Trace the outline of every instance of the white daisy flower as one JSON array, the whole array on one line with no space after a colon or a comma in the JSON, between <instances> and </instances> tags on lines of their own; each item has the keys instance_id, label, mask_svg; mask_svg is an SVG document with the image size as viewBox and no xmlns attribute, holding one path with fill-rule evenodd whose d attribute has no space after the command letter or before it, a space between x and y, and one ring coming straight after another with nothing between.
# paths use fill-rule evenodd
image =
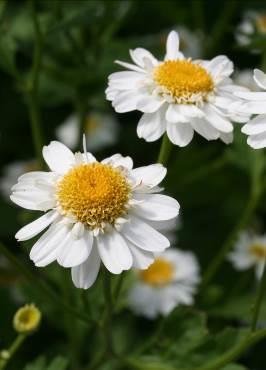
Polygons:
<instances>
[{"instance_id":1,"label":"white daisy flower","mask_svg":"<svg viewBox=\"0 0 266 370\"><path fill-rule=\"evenodd\" d=\"M241 104L239 108L242 112L247 113L247 112L258 115L252 119L242 127L242 132L248 135L247 143L254 149L258 149L266 147L266 91L259 91L255 92L253 91L251 92L238 92L237 95L243 99L244 103ZM260 89L266 90L266 74L258 69L254 69L254 79L256 83Z\"/></svg>"},{"instance_id":2,"label":"white daisy flower","mask_svg":"<svg viewBox=\"0 0 266 370\"><path fill-rule=\"evenodd\" d=\"M10 194L10 190L12 187L16 182L18 177L24 173L29 171L38 170L38 165L36 160L31 159L31 160L20 161L16 161L6 165L3 171L3 175L0 182L0 189L4 197L9 200Z\"/></svg>"},{"instance_id":3,"label":"white daisy flower","mask_svg":"<svg viewBox=\"0 0 266 370\"><path fill-rule=\"evenodd\" d=\"M179 212L179 205L175 199L165 195L157 194L161 190L158 186L166 174L166 169L160 163L133 169L133 162L131 158L116 154L100 162L96 161L93 155L87 152L73 154L66 146L59 142L54 141L43 148L43 156L51 171L47 172L30 172L20 177L17 184L12 188L11 200L23 208L47 212L35 221L25 226L16 234L16 238L20 241L28 240L49 227L31 249L30 257L37 267L43 267L56 260L62 267L72 267L72 278L76 287L87 289L94 283L98 273L101 260L110 273L119 274L124 270L130 269L133 265L138 268L146 268L154 259L154 253L164 251L169 245L168 239L156 230L156 226L150 226L149 221L156 222L175 218Z\"/></svg>"},{"instance_id":4,"label":"white daisy flower","mask_svg":"<svg viewBox=\"0 0 266 370\"><path fill-rule=\"evenodd\" d=\"M145 270L136 272L136 277L137 281L130 291L128 298L129 305L134 312L151 319L155 318L160 314L166 316L179 304L189 305L193 304L193 296L196 291L196 287L200 280L199 271L199 265L197 260L193 253L171 248L160 254L158 254L154 262Z\"/></svg>"},{"instance_id":5,"label":"white daisy flower","mask_svg":"<svg viewBox=\"0 0 266 370\"><path fill-rule=\"evenodd\" d=\"M228 258L231 262L236 270L246 270L254 266L257 279L260 279L262 275L266 259L266 235L253 235L247 232L243 232L240 236L235 246L234 251L229 254Z\"/></svg>"},{"instance_id":6,"label":"white daisy flower","mask_svg":"<svg viewBox=\"0 0 266 370\"><path fill-rule=\"evenodd\" d=\"M253 40L257 36L262 37L266 36L266 12L261 12L250 10L245 13L241 22L237 28L236 34L235 34L237 42L240 46L248 46ZM253 48L251 51L254 53L259 53L263 51L257 48Z\"/></svg>"},{"instance_id":7,"label":"white daisy flower","mask_svg":"<svg viewBox=\"0 0 266 370\"><path fill-rule=\"evenodd\" d=\"M109 114L105 114L97 112L93 112L87 114L84 132L86 136L87 146L91 152L100 150L106 147L114 145L118 141L119 126L117 121ZM79 118L77 114L74 114L70 116L57 128L56 133L57 138L71 149L75 149L79 144Z\"/></svg>"},{"instance_id":8,"label":"white daisy flower","mask_svg":"<svg viewBox=\"0 0 266 370\"><path fill-rule=\"evenodd\" d=\"M130 51L131 57L135 64L131 64L119 61L116 62L131 71L115 72L109 76L109 85L106 91L107 99L112 101L112 105L118 113L138 110L144 113L138 123L137 132L138 136L148 141L154 141L160 138L165 131L172 143L182 147L188 145L192 139L195 131L208 140L221 139L227 143L232 141L233 126L232 121L241 122L246 122L250 116L241 114L234 110L234 106L240 100L232 92L246 90L245 88L235 85L229 77L233 71L233 63L225 56L219 56L209 61L205 61L186 59L179 49L179 35L172 30L167 38L166 53L164 61L159 61L147 50L139 48Z\"/></svg>"}]
</instances>

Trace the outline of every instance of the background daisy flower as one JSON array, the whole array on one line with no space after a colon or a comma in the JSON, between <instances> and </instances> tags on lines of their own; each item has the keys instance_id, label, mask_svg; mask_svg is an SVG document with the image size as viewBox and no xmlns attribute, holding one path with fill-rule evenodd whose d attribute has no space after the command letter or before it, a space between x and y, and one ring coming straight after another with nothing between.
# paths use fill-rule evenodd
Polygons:
<instances>
[{"instance_id":1,"label":"background daisy flower","mask_svg":"<svg viewBox=\"0 0 266 370\"><path fill-rule=\"evenodd\" d=\"M251 91L253 92L239 92L236 94L244 100L239 109L245 113L256 114L257 116L253 118L242 127L242 132L248 135L247 143L254 149L258 149L266 147L266 91ZM259 89L266 90L266 74L258 69L254 69L254 79Z\"/></svg>"},{"instance_id":2,"label":"background daisy flower","mask_svg":"<svg viewBox=\"0 0 266 370\"><path fill-rule=\"evenodd\" d=\"M179 204L174 198L157 193L161 190L158 186L166 174L166 168L158 164L133 169L133 162L131 158L116 154L100 162L96 161L93 155L87 152L74 154L62 143L53 141L43 149L43 156L51 171L47 172L30 172L18 178L18 182L12 189L11 201L24 208L46 212L43 216L25 226L15 236L20 241L27 240L37 235L48 227L48 229L33 246L30 253L31 260L39 267L43 267L55 261L64 267L72 267L72 277L75 285L80 288L89 288L97 278L101 260L110 273L117 274L132 267L145 268L154 261L154 253L164 251L169 245L168 239L156 230L156 222L168 220L176 217L179 212ZM153 225L148 224L152 221Z\"/></svg>"},{"instance_id":3,"label":"background daisy flower","mask_svg":"<svg viewBox=\"0 0 266 370\"><path fill-rule=\"evenodd\" d=\"M171 142L182 147L188 145L191 141L195 131L208 140L222 139L226 143L232 142L233 122L246 122L250 115L237 112L235 106L239 99L233 92L246 89L233 83L230 77L233 71L233 63L225 56L218 56L209 61L186 59L179 49L179 34L172 30L167 38L166 47L166 53L164 61L159 61L147 50L140 48L129 51L134 64L117 61L116 62L129 70L110 74L106 96L111 102L116 111L120 113L138 110L144 113L137 126L137 135L149 142L157 140L166 132Z\"/></svg>"},{"instance_id":4,"label":"background daisy flower","mask_svg":"<svg viewBox=\"0 0 266 370\"><path fill-rule=\"evenodd\" d=\"M193 304L193 296L196 291L196 287L200 280L199 271L199 265L194 253L182 251L178 249L171 248L162 253L157 255L155 261L145 270L136 272L136 283L131 289L128 296L128 301L129 305L134 312L151 319L156 318L159 314L166 316L179 304L189 305Z\"/></svg>"},{"instance_id":5,"label":"background daisy flower","mask_svg":"<svg viewBox=\"0 0 266 370\"><path fill-rule=\"evenodd\" d=\"M243 232L240 236L234 247L234 251L228 255L228 259L233 265L236 270L246 270L254 266L257 279L260 279L262 275L266 259L266 235L261 235L251 234L247 232Z\"/></svg>"},{"instance_id":6,"label":"background daisy flower","mask_svg":"<svg viewBox=\"0 0 266 370\"><path fill-rule=\"evenodd\" d=\"M85 123L84 127L84 131L86 138L87 147L91 151L97 151L113 145L117 142L118 138L119 130L119 125L113 116L109 114L105 114L97 112L92 112L87 114ZM79 144L80 137L79 136L80 131L79 126L79 118L77 114L74 114L70 116L57 128L56 133L57 138L71 149L75 149Z\"/></svg>"}]
</instances>

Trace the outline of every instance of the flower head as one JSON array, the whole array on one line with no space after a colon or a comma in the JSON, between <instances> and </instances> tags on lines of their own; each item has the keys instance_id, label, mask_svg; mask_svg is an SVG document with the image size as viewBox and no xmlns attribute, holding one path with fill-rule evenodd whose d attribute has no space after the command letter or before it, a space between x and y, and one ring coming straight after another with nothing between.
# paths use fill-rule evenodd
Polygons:
<instances>
[{"instance_id":1,"label":"flower head","mask_svg":"<svg viewBox=\"0 0 266 370\"><path fill-rule=\"evenodd\" d=\"M266 91L254 91L250 92L241 92L235 93L245 101L240 105L238 109L243 113L256 114L257 116L253 118L247 123L242 127L242 132L248 135L247 143L254 149L258 149L266 147ZM256 69L254 71L254 79L259 89L266 90L266 74L260 70Z\"/></svg>"},{"instance_id":2,"label":"flower head","mask_svg":"<svg viewBox=\"0 0 266 370\"><path fill-rule=\"evenodd\" d=\"M50 168L51 172L30 172L20 177L17 183L12 189L11 199L18 205L27 209L47 212L35 221L24 227L15 235L19 241L27 240L37 235L48 227L48 229L34 245L30 253L30 257L37 266L42 267L56 261L62 266L72 268L72 276L75 286L82 288L89 288L97 278L101 260L110 272L117 274L132 267L145 268L154 261L154 253L163 251L170 245L167 238L157 231L157 223L175 218L179 212L179 203L171 197L157 193L161 190L158 186L166 174L166 170L162 165L158 164L133 169L133 163L131 158L116 154L100 162L84 149L84 153L73 154L66 146L58 142L52 142L43 149L44 158Z\"/></svg>"},{"instance_id":3,"label":"flower head","mask_svg":"<svg viewBox=\"0 0 266 370\"><path fill-rule=\"evenodd\" d=\"M130 291L128 299L130 307L137 313L150 318L154 318L161 314L168 315L177 305L182 304L189 305L193 303L193 294L195 293L196 287L199 281L199 265L194 255L190 252L185 252L177 249L171 248L157 255L155 261L146 270L140 271L136 271L136 282Z\"/></svg>"},{"instance_id":4,"label":"flower head","mask_svg":"<svg viewBox=\"0 0 266 370\"><path fill-rule=\"evenodd\" d=\"M231 92L246 90L245 88L235 85L229 77L233 71L233 64L226 56L219 56L209 61L187 59L179 50L179 35L173 30L167 38L166 53L164 60L159 62L148 50L140 48L130 51L130 55L135 65L118 61L116 62L130 71L112 73L109 77L109 85L106 91L107 99L112 101L113 106L117 112L128 112L134 110L138 110L144 113L138 124L137 131L138 136L148 141L154 141L160 138L166 130L169 139L176 145L185 146L189 144L193 137L195 131L208 140L222 139L226 143L231 142L233 129L232 121L245 122L250 118L248 114L239 113L235 108L240 99Z\"/></svg>"},{"instance_id":5,"label":"flower head","mask_svg":"<svg viewBox=\"0 0 266 370\"><path fill-rule=\"evenodd\" d=\"M228 258L232 263L236 270L245 270L255 266L256 275L258 279L260 279L263 271L266 260L266 235L253 235L244 231L240 236L235 246L234 251L229 254Z\"/></svg>"},{"instance_id":6,"label":"flower head","mask_svg":"<svg viewBox=\"0 0 266 370\"><path fill-rule=\"evenodd\" d=\"M13 319L13 325L15 330L19 333L29 334L30 333L34 331L39 327L41 320L41 313L37 307L33 304L28 305L28 304L19 309L16 313Z\"/></svg>"},{"instance_id":7,"label":"flower head","mask_svg":"<svg viewBox=\"0 0 266 370\"><path fill-rule=\"evenodd\" d=\"M102 149L108 146L115 144L118 138L119 127L117 122L114 117L109 114L105 114L97 112L87 113L84 129L86 136L87 146L92 152L97 151ZM66 119L57 129L56 132L58 139L66 145L71 149L75 149L79 143L79 118L77 114L73 114Z\"/></svg>"}]
</instances>

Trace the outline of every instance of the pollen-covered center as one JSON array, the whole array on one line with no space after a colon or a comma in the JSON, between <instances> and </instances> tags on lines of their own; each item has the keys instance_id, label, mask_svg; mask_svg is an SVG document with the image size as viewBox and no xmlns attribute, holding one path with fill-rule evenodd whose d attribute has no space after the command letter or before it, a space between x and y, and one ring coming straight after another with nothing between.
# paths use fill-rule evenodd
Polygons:
<instances>
[{"instance_id":1,"label":"pollen-covered center","mask_svg":"<svg viewBox=\"0 0 266 370\"><path fill-rule=\"evenodd\" d=\"M199 95L203 100L214 88L214 84L212 79L208 72L204 68L197 64L192 63L190 60L168 60L154 69L154 80L163 90L162 92L170 94L178 103L187 104L191 104L196 102Z\"/></svg>"},{"instance_id":2,"label":"pollen-covered center","mask_svg":"<svg viewBox=\"0 0 266 370\"><path fill-rule=\"evenodd\" d=\"M266 257L266 246L262 244L258 243L255 243L250 246L250 252L258 258L261 259L265 259Z\"/></svg>"},{"instance_id":3,"label":"pollen-covered center","mask_svg":"<svg viewBox=\"0 0 266 370\"><path fill-rule=\"evenodd\" d=\"M131 190L126 178L120 170L108 165L96 162L91 164L83 164L70 170L62 179L58 184L57 197L60 207L64 214L70 215L75 217L77 221L87 224L92 229L98 227L102 228L107 224L114 224L116 219L122 216L126 213L127 205L130 195Z\"/></svg>"},{"instance_id":4,"label":"pollen-covered center","mask_svg":"<svg viewBox=\"0 0 266 370\"><path fill-rule=\"evenodd\" d=\"M141 280L147 284L155 286L161 286L171 282L173 280L174 276L174 267L172 263L162 258L157 258L147 269L140 272L140 276Z\"/></svg>"}]
</instances>

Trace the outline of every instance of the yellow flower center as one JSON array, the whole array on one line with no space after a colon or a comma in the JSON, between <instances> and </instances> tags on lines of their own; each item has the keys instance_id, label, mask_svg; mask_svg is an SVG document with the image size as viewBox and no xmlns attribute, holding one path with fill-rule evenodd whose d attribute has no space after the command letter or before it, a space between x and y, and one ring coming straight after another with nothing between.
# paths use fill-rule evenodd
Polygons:
<instances>
[{"instance_id":1,"label":"yellow flower center","mask_svg":"<svg viewBox=\"0 0 266 370\"><path fill-rule=\"evenodd\" d=\"M265 259L266 257L266 246L258 243L255 243L250 246L250 252L258 258L261 259Z\"/></svg>"},{"instance_id":2,"label":"yellow flower center","mask_svg":"<svg viewBox=\"0 0 266 370\"><path fill-rule=\"evenodd\" d=\"M121 171L108 165L96 162L91 164L83 164L72 169L62 178L58 185L57 194L57 198L64 214L68 214L74 216L77 221L87 224L90 228L103 227L108 223L113 225L117 219L125 214L127 209L126 205L129 199L131 190L126 178Z\"/></svg>"},{"instance_id":3,"label":"yellow flower center","mask_svg":"<svg viewBox=\"0 0 266 370\"><path fill-rule=\"evenodd\" d=\"M182 101L179 101L184 104L189 104L194 103L193 99L193 96L200 96L204 99L214 88L214 84L212 79L208 72L204 68L199 65L195 64L188 60L168 60L154 69L154 79L157 83L159 85L164 88L166 92L170 93L172 97Z\"/></svg>"},{"instance_id":4,"label":"yellow flower center","mask_svg":"<svg viewBox=\"0 0 266 370\"><path fill-rule=\"evenodd\" d=\"M260 31L262 33L266 33L266 14L264 14L256 19L256 23L258 31Z\"/></svg>"},{"instance_id":5,"label":"yellow flower center","mask_svg":"<svg viewBox=\"0 0 266 370\"><path fill-rule=\"evenodd\" d=\"M37 307L35 305L31 304L32 305L26 305L18 310L15 315L13 320L13 324L16 331L20 333L28 333L33 331L37 329L40 323L41 319L41 313Z\"/></svg>"},{"instance_id":6,"label":"yellow flower center","mask_svg":"<svg viewBox=\"0 0 266 370\"><path fill-rule=\"evenodd\" d=\"M174 267L172 263L162 258L158 258L147 269L140 272L140 276L141 280L147 284L151 285L158 286L164 285L171 282L173 280L174 276Z\"/></svg>"}]
</instances>

